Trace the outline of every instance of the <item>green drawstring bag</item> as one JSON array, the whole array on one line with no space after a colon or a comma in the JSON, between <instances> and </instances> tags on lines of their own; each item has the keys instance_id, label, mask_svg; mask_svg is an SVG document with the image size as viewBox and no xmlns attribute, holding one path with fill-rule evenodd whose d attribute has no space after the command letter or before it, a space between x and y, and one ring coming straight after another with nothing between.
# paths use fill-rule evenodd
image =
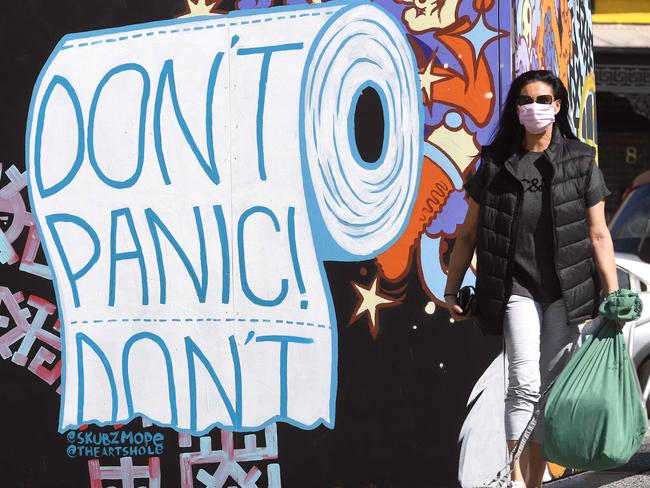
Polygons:
<instances>
[{"instance_id":1,"label":"green drawstring bag","mask_svg":"<svg viewBox=\"0 0 650 488\"><path fill-rule=\"evenodd\" d=\"M596 331L580 348L558 376L549 392L544 409L544 454L547 460L563 466L580 470L601 470L623 465L637 452L648 428L648 422L637 383L636 374L626 349L622 332L613 321L618 320L635 320L640 314L642 306L637 294L628 290L617 290L601 303L600 314L595 320L601 321Z\"/></svg>"},{"instance_id":2,"label":"green drawstring bag","mask_svg":"<svg viewBox=\"0 0 650 488\"><path fill-rule=\"evenodd\" d=\"M609 294L599 305L599 314L615 321L630 321L637 320L641 315L643 308L643 303L640 299L637 293L628 289L622 288Z\"/></svg>"}]
</instances>

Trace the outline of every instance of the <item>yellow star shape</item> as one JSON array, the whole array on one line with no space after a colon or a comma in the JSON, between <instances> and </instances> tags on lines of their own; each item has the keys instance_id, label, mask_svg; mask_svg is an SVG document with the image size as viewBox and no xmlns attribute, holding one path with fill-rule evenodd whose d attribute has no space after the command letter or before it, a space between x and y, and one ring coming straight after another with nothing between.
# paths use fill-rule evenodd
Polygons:
<instances>
[{"instance_id":1,"label":"yellow star shape","mask_svg":"<svg viewBox=\"0 0 650 488\"><path fill-rule=\"evenodd\" d=\"M217 12L212 11L215 6L216 6L217 0L210 1L208 0L186 0L188 11L186 14L179 16L179 18L184 18L198 16L213 15L217 15Z\"/></svg>"},{"instance_id":2,"label":"yellow star shape","mask_svg":"<svg viewBox=\"0 0 650 488\"><path fill-rule=\"evenodd\" d=\"M379 320L378 315L379 308L385 307L399 303L399 301L383 296L377 292L378 279L376 276L374 281L368 288L356 283L351 283L360 299L351 319L350 324L355 321L364 314L368 313L369 323L369 330L374 340L378 331Z\"/></svg>"},{"instance_id":3,"label":"yellow star shape","mask_svg":"<svg viewBox=\"0 0 650 488\"><path fill-rule=\"evenodd\" d=\"M433 84L449 77L445 76L440 76L433 73L435 55L433 55L430 60L429 64L425 67L424 72L419 74L420 82L421 86L424 90L427 97L427 100L431 100L431 88Z\"/></svg>"}]
</instances>

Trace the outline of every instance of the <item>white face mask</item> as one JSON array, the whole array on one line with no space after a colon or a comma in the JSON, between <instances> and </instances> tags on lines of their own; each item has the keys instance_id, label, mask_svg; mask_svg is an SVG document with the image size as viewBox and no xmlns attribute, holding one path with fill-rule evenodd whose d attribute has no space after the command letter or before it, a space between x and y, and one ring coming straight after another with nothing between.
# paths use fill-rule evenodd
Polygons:
<instances>
[{"instance_id":1,"label":"white face mask","mask_svg":"<svg viewBox=\"0 0 650 488\"><path fill-rule=\"evenodd\" d=\"M553 104L541 104L534 102L534 103L518 106L517 109L520 123L524 126L529 133L536 134L543 133L555 120L555 110Z\"/></svg>"}]
</instances>

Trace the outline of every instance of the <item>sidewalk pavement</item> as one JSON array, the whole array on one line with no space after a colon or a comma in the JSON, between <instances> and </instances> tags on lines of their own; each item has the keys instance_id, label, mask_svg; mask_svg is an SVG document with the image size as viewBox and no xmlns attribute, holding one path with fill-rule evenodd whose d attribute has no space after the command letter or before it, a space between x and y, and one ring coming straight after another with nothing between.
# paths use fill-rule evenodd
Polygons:
<instances>
[{"instance_id":1,"label":"sidewalk pavement","mask_svg":"<svg viewBox=\"0 0 650 488\"><path fill-rule=\"evenodd\" d=\"M639 450L626 465L609 470L601 471L592 471L579 474L555 481L546 483L542 487L547 488L650 488L650 431L646 436Z\"/></svg>"}]
</instances>

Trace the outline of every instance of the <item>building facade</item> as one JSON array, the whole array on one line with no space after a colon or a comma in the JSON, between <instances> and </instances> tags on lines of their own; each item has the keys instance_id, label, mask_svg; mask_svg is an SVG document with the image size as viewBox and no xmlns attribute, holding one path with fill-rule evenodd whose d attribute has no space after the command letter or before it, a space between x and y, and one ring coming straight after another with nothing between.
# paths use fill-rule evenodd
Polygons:
<instances>
[{"instance_id":1,"label":"building facade","mask_svg":"<svg viewBox=\"0 0 650 488\"><path fill-rule=\"evenodd\" d=\"M606 202L606 216L611 217L618 207L624 190L638 174L650 169L650 2L642 0L592 0L593 16L594 50L598 113L599 161L609 187L612 191Z\"/></svg>"}]
</instances>

